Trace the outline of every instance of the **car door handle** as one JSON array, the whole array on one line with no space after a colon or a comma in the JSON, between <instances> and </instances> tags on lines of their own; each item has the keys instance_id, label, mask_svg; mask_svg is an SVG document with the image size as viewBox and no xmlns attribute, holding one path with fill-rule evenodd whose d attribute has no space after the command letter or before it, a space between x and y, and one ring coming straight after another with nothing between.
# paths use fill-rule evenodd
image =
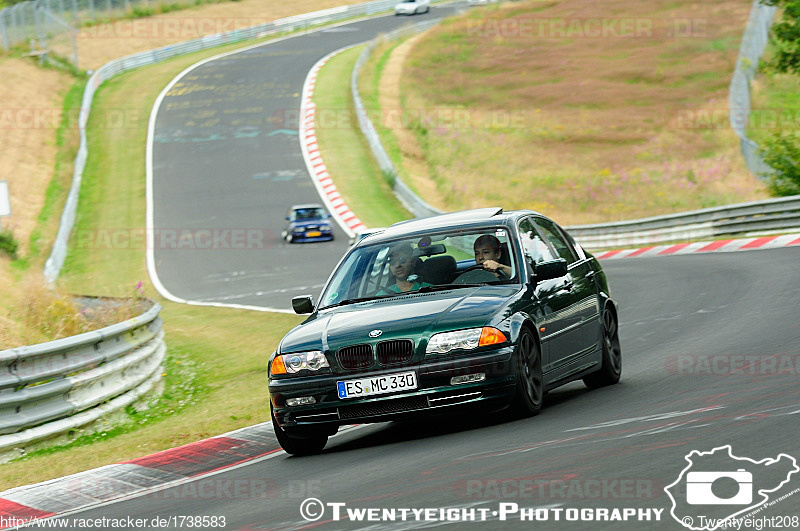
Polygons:
<instances>
[{"instance_id":1,"label":"car door handle","mask_svg":"<svg viewBox=\"0 0 800 531\"><path fill-rule=\"evenodd\" d=\"M573 282L569 280L565 280L565 281L559 291L571 291L574 285L574 283Z\"/></svg>"}]
</instances>

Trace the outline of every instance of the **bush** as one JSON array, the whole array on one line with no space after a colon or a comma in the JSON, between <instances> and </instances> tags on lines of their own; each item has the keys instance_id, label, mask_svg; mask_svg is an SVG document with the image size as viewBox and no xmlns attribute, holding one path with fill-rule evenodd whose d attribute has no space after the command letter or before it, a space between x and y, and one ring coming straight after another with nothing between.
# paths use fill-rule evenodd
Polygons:
<instances>
[{"instance_id":1,"label":"bush","mask_svg":"<svg viewBox=\"0 0 800 531\"><path fill-rule=\"evenodd\" d=\"M0 251L3 252L13 259L17 259L17 253L19 245L13 234L10 230L0 230Z\"/></svg>"},{"instance_id":2,"label":"bush","mask_svg":"<svg viewBox=\"0 0 800 531\"><path fill-rule=\"evenodd\" d=\"M770 180L768 186L772 194L778 196L788 196L800 194L800 136L795 133L787 133L780 131L772 136L761 148L761 154L767 164L775 170L773 174L769 176Z\"/></svg>"},{"instance_id":3,"label":"bush","mask_svg":"<svg viewBox=\"0 0 800 531\"><path fill-rule=\"evenodd\" d=\"M137 5L132 8L131 18L141 18L153 16L155 14L155 10L148 6L143 6Z\"/></svg>"},{"instance_id":4,"label":"bush","mask_svg":"<svg viewBox=\"0 0 800 531\"><path fill-rule=\"evenodd\" d=\"M109 326L132 318L146 311L149 305L147 300L143 296L143 291L139 285L131 298L108 298L76 297L48 287L40 276L32 275L24 280L24 298L15 305L17 314L28 331L26 339L33 343L37 343L75 335Z\"/></svg>"}]
</instances>

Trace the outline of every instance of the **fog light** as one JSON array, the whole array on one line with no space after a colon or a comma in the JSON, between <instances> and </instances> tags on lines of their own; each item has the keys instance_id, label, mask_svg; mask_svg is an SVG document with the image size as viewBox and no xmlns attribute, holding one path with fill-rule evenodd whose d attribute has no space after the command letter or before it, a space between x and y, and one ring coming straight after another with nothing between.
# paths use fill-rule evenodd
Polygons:
<instances>
[{"instance_id":1,"label":"fog light","mask_svg":"<svg viewBox=\"0 0 800 531\"><path fill-rule=\"evenodd\" d=\"M452 385L456 385L470 383L479 382L485 380L485 373L476 373L474 374L464 375L460 376L452 377L450 383Z\"/></svg>"},{"instance_id":2,"label":"fog light","mask_svg":"<svg viewBox=\"0 0 800 531\"><path fill-rule=\"evenodd\" d=\"M316 399L312 396L305 396L307 397L291 398L287 399L285 403L289 406L307 405L316 403Z\"/></svg>"}]
</instances>

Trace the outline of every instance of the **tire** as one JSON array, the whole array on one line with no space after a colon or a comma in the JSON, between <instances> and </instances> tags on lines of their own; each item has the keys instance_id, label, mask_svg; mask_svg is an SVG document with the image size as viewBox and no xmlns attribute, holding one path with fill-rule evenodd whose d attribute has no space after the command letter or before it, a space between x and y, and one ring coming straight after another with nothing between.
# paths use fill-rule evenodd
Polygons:
<instances>
[{"instance_id":1,"label":"tire","mask_svg":"<svg viewBox=\"0 0 800 531\"><path fill-rule=\"evenodd\" d=\"M295 436L289 436L278 424L270 406L272 422L276 437L281 447L289 454L296 456L301 456L319 454L325 446L328 440L328 435L316 434L310 434L306 436L299 437Z\"/></svg>"},{"instance_id":2,"label":"tire","mask_svg":"<svg viewBox=\"0 0 800 531\"><path fill-rule=\"evenodd\" d=\"M542 408L544 396L544 386L542 368L541 352L533 335L527 328L522 328L513 357L515 365L516 390L512 405L512 412L519 416L528 417L538 415Z\"/></svg>"},{"instance_id":3,"label":"tire","mask_svg":"<svg viewBox=\"0 0 800 531\"><path fill-rule=\"evenodd\" d=\"M597 388L615 384L620 380L622 369L622 359L621 350L618 332L618 325L616 314L607 306L603 311L602 364L600 370L583 378L583 382L590 388Z\"/></svg>"}]
</instances>

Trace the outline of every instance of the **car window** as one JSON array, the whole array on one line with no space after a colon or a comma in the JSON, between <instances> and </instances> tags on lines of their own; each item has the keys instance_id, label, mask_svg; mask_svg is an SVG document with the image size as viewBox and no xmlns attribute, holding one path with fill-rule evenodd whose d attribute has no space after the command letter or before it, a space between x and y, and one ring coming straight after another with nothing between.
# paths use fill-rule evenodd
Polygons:
<instances>
[{"instance_id":1,"label":"car window","mask_svg":"<svg viewBox=\"0 0 800 531\"><path fill-rule=\"evenodd\" d=\"M509 252L510 235L506 229L490 227L485 229L465 231L461 229L404 239L398 239L354 247L337 269L321 296L321 308L348 300L399 295L396 274L414 284L414 290L437 286L450 285L469 268L476 266L475 245L480 241L481 245L498 246L495 261L504 267L502 274L487 272L482 276L475 274L477 283L506 283L519 281L513 254ZM401 267L392 271L392 265L402 263Z\"/></svg>"},{"instance_id":2,"label":"car window","mask_svg":"<svg viewBox=\"0 0 800 531\"><path fill-rule=\"evenodd\" d=\"M529 218L525 218L520 222L519 227L520 238L524 253L528 259L535 263L540 263L555 260L555 256L547 244L543 241L534 225Z\"/></svg>"},{"instance_id":3,"label":"car window","mask_svg":"<svg viewBox=\"0 0 800 531\"><path fill-rule=\"evenodd\" d=\"M544 218L537 218L536 223L542 231L545 237L553 247L559 256L567 261L567 265L577 261L577 255L571 245L562 234L554 223Z\"/></svg>"},{"instance_id":4,"label":"car window","mask_svg":"<svg viewBox=\"0 0 800 531\"><path fill-rule=\"evenodd\" d=\"M325 217L325 213L322 209L318 208L306 208L302 209L296 209L291 212L289 216L291 221L305 220L314 219L320 219Z\"/></svg>"}]
</instances>

